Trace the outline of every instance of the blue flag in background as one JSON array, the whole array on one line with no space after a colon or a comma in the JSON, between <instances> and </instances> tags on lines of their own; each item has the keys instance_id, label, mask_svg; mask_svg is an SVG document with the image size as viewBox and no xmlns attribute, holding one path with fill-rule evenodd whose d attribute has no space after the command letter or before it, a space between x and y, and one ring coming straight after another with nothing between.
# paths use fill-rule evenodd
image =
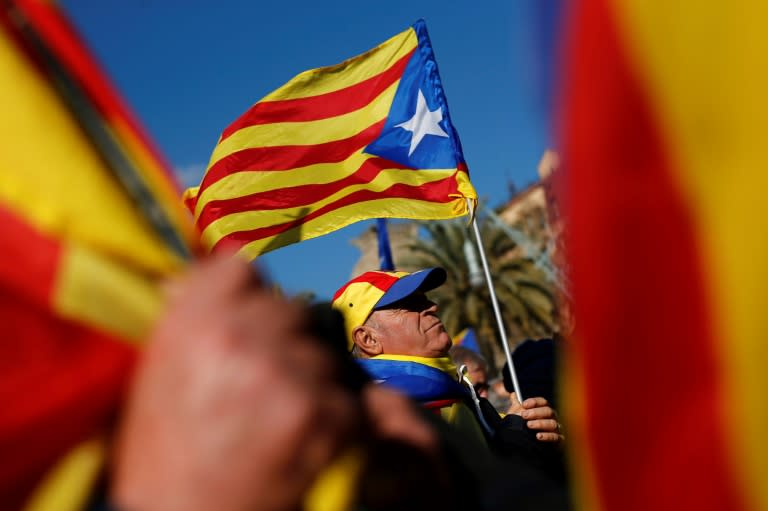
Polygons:
<instances>
[{"instance_id":1,"label":"blue flag in background","mask_svg":"<svg viewBox=\"0 0 768 511\"><path fill-rule=\"evenodd\" d=\"M479 354L481 354L480 348L474 331L472 328L466 328L460 333L452 339L453 345L457 346L461 346L471 350Z\"/></svg>"},{"instance_id":2,"label":"blue flag in background","mask_svg":"<svg viewBox=\"0 0 768 511\"><path fill-rule=\"evenodd\" d=\"M394 266L387 229L387 221L383 218L379 218L377 221L377 233L378 243L379 263L381 271L394 271Z\"/></svg>"}]
</instances>

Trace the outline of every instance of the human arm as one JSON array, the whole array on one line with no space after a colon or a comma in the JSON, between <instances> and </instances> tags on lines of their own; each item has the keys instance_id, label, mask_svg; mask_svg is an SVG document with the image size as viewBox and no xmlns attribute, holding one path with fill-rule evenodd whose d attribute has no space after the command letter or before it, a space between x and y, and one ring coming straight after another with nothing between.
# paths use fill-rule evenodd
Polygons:
<instances>
[{"instance_id":1,"label":"human arm","mask_svg":"<svg viewBox=\"0 0 768 511\"><path fill-rule=\"evenodd\" d=\"M135 376L116 447L110 499L116 508L126 511L236 509L284 510L298 508L305 492L319 472L348 444L360 415L354 398L336 383L334 361L304 332L301 312L260 285L249 266L244 262L218 257L194 267L184 279L171 286L168 309L151 336Z\"/></svg>"}]
</instances>

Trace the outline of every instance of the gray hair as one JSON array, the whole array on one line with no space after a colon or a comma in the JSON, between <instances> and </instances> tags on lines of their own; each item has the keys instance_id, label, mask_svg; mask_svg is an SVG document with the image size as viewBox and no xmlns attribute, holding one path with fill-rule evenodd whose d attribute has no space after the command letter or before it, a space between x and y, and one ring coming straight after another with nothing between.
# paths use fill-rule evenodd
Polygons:
<instances>
[{"instance_id":1,"label":"gray hair","mask_svg":"<svg viewBox=\"0 0 768 511\"><path fill-rule=\"evenodd\" d=\"M459 366L468 362L473 362L478 365L479 368L485 371L488 371L488 363L483 356L472 350L459 345L460 346L453 346L450 350L449 354L453 362L458 366Z\"/></svg>"}]
</instances>

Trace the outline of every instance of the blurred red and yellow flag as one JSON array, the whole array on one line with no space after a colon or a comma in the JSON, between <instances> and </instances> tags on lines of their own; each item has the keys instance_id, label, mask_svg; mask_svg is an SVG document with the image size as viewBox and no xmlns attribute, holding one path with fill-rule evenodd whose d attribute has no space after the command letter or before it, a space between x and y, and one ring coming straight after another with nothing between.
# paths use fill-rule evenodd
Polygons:
<instances>
[{"instance_id":1,"label":"blurred red and yellow flag","mask_svg":"<svg viewBox=\"0 0 768 511\"><path fill-rule=\"evenodd\" d=\"M162 306L158 281L182 268L195 242L192 224L179 201L180 193L167 167L54 3L21 0L2 3L0 14L0 198L0 318L3 328L0 370L0 500L4 509L68 509L80 506L98 469L101 449L96 437L110 430L135 353L134 343L141 341Z\"/></svg>"},{"instance_id":2,"label":"blurred red and yellow flag","mask_svg":"<svg viewBox=\"0 0 768 511\"><path fill-rule=\"evenodd\" d=\"M285 245L320 236L364 219L393 217L397 218L442 219L465 215L477 198L469 179L459 139L449 116L448 107L424 21L418 23L366 53L333 66L305 71L254 105L222 133L200 186L186 191L187 206L194 212L203 245L212 251L220 246L239 247L240 252L252 258Z\"/></svg>"},{"instance_id":3,"label":"blurred red and yellow flag","mask_svg":"<svg viewBox=\"0 0 768 511\"><path fill-rule=\"evenodd\" d=\"M574 467L582 508L616 510L681 509L768 509L768 489L764 480L768 472L768 401L765 397L768 351L768 317L762 309L768 301L768 230L766 222L768 75L761 63L768 48L768 4L758 0L724 4L715 1L649 2L642 0L579 0L570 5L563 91L564 160L567 180L568 240L577 328L570 360L568 385Z\"/></svg>"}]
</instances>

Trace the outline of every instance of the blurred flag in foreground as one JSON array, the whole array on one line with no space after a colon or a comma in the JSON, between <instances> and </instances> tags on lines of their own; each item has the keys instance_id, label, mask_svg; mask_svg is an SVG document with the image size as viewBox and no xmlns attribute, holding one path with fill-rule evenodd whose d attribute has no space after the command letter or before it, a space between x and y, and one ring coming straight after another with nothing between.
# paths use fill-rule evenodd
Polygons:
<instances>
[{"instance_id":1,"label":"blurred flag in foreground","mask_svg":"<svg viewBox=\"0 0 768 511\"><path fill-rule=\"evenodd\" d=\"M0 497L3 509L69 509L81 506L100 467L103 445L98 439L108 432L134 357L133 343L142 339L162 305L156 282L182 267L195 232L178 200L179 193L167 169L53 2L10 1L0 7L0 231L0 320L3 330L0 361Z\"/></svg>"},{"instance_id":2,"label":"blurred flag in foreground","mask_svg":"<svg viewBox=\"0 0 768 511\"><path fill-rule=\"evenodd\" d=\"M768 70L761 64L768 50L768 3L757 0L725 5L715 1L660 2L585 0L572 3L564 91L564 162L568 180L569 240L577 330L569 366L569 394L571 438L584 507L588 509L768 509L768 400L765 396L768 354L768 239L766 190L768 186Z\"/></svg>"},{"instance_id":3,"label":"blurred flag in foreground","mask_svg":"<svg viewBox=\"0 0 768 511\"><path fill-rule=\"evenodd\" d=\"M222 133L200 186L186 191L185 200L192 211L204 245L212 250L221 245L241 247L241 252L252 257L286 245L323 235L363 219L395 217L422 219L444 219L468 214L467 198L475 202L476 194L470 183L458 136L450 119L447 103L424 22L420 22L366 53L333 66L303 72L253 106Z\"/></svg>"}]
</instances>

